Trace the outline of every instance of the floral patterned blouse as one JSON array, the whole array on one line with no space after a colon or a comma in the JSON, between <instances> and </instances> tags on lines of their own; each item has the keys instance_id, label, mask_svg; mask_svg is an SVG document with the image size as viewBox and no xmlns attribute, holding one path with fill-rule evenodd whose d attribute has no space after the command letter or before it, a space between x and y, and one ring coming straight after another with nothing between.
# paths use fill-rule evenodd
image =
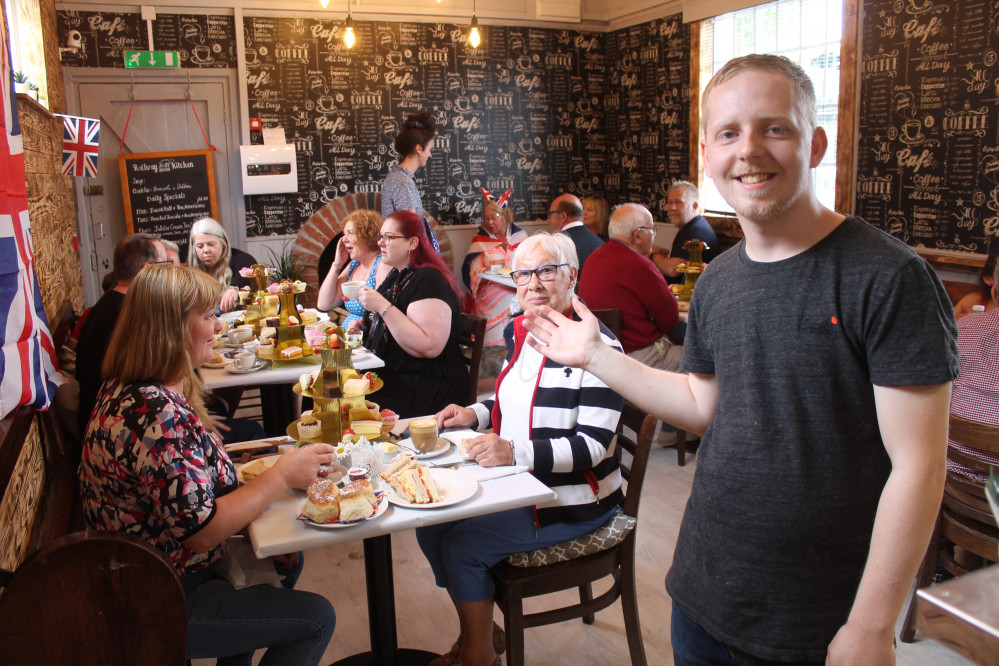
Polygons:
<instances>
[{"instance_id":1,"label":"floral patterned blouse","mask_svg":"<svg viewBox=\"0 0 999 666\"><path fill-rule=\"evenodd\" d=\"M236 471L217 436L207 430L184 397L160 385L141 383L124 384L108 382L102 387L86 432L79 474L85 515L90 528L125 532L138 536L164 552L182 575L205 569L224 553L224 542L205 553L197 553L184 546L183 540L205 526L214 516L216 498L234 490L237 485Z\"/></svg>"}]
</instances>

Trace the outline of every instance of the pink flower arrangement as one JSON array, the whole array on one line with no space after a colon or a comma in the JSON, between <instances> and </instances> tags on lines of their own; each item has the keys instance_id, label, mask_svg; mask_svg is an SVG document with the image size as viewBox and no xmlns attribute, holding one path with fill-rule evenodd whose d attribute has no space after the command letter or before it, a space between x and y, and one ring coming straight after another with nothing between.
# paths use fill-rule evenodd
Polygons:
<instances>
[{"instance_id":1,"label":"pink flower arrangement","mask_svg":"<svg viewBox=\"0 0 999 666\"><path fill-rule=\"evenodd\" d=\"M267 288L269 294L277 294L281 293L281 285L278 283L270 283Z\"/></svg>"},{"instance_id":2,"label":"pink flower arrangement","mask_svg":"<svg viewBox=\"0 0 999 666\"><path fill-rule=\"evenodd\" d=\"M247 278L253 276L253 269L249 267L244 267L238 270L241 277Z\"/></svg>"}]
</instances>

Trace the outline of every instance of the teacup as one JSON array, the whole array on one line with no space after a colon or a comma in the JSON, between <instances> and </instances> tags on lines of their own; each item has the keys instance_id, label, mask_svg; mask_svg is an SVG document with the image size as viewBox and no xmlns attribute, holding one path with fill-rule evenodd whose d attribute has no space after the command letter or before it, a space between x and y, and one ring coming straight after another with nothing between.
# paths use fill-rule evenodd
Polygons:
<instances>
[{"instance_id":1,"label":"teacup","mask_svg":"<svg viewBox=\"0 0 999 666\"><path fill-rule=\"evenodd\" d=\"M237 369L242 370L249 370L253 368L256 362L256 355L250 352L240 352L232 358Z\"/></svg>"},{"instance_id":2,"label":"teacup","mask_svg":"<svg viewBox=\"0 0 999 666\"><path fill-rule=\"evenodd\" d=\"M251 328L236 328L229 331L227 335L230 343L240 345L248 342L253 335L253 332Z\"/></svg>"},{"instance_id":3,"label":"teacup","mask_svg":"<svg viewBox=\"0 0 999 666\"><path fill-rule=\"evenodd\" d=\"M414 446L418 451L423 452L431 451L437 448L438 438L438 425L436 419L430 418L420 418L410 422L409 427L410 437Z\"/></svg>"},{"instance_id":4,"label":"teacup","mask_svg":"<svg viewBox=\"0 0 999 666\"><path fill-rule=\"evenodd\" d=\"M359 295L360 288L365 285L365 281L347 281L342 286L342 290L345 297L351 300L356 300Z\"/></svg>"}]
</instances>

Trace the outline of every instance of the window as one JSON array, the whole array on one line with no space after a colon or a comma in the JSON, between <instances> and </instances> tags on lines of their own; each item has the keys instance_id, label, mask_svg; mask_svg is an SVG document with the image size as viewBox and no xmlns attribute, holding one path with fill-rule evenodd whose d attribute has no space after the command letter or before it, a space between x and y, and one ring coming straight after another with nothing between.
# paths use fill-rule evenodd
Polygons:
<instances>
[{"instance_id":1,"label":"window","mask_svg":"<svg viewBox=\"0 0 999 666\"><path fill-rule=\"evenodd\" d=\"M829 140L829 147L821 163L813 172L817 195L821 202L831 209L835 209L836 152L838 109L840 43L842 27L842 0L779 0L708 19L701 23L700 71L700 94L713 74L732 58L753 53L783 55L800 64L811 79L815 88L818 108L818 124L825 129ZM711 179L706 177L700 166L699 181L702 207L707 210L733 212L718 192Z\"/></svg>"},{"instance_id":2,"label":"window","mask_svg":"<svg viewBox=\"0 0 999 666\"><path fill-rule=\"evenodd\" d=\"M11 65L12 71L22 73L30 85L37 88L39 101L47 106L47 84L39 3L20 0L6 0L5 4L9 38Z\"/></svg>"}]
</instances>

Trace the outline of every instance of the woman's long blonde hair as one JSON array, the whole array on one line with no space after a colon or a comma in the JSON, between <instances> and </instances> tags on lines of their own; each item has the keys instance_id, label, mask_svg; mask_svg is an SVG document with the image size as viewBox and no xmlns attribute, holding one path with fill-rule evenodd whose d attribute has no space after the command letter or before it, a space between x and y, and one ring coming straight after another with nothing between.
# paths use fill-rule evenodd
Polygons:
<instances>
[{"instance_id":1,"label":"woman's long blonde hair","mask_svg":"<svg viewBox=\"0 0 999 666\"><path fill-rule=\"evenodd\" d=\"M105 380L127 383L142 381L165 385L183 381L184 396L207 428L212 428L203 401L204 390L192 364L191 351L193 342L189 323L192 316L198 316L215 307L222 293L222 286L202 271L188 267L150 264L141 270L128 289L122 311L108 347L102 369Z\"/></svg>"},{"instance_id":2,"label":"woman's long blonde hair","mask_svg":"<svg viewBox=\"0 0 999 666\"><path fill-rule=\"evenodd\" d=\"M202 218L193 223L189 233L188 256L188 265L196 268L208 274L219 282L224 289L231 284L233 274L230 266L232 256L231 243L223 227L215 220L211 218ZM195 249L194 234L205 234L215 236L223 242L223 249L218 262L213 271L209 271L203 262L199 258Z\"/></svg>"}]
</instances>

